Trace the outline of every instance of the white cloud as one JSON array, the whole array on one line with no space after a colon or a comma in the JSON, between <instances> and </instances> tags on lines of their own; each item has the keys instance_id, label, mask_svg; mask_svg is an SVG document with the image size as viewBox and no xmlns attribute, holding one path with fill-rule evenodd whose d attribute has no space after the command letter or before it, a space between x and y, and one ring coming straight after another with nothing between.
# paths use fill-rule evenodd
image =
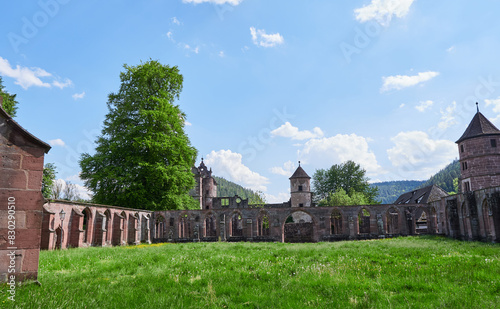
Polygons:
<instances>
[{"instance_id":1,"label":"white cloud","mask_svg":"<svg viewBox=\"0 0 500 309\"><path fill-rule=\"evenodd\" d=\"M225 55L224 51L220 51L218 55L220 56L218 57L224 58L225 56Z\"/></svg>"},{"instance_id":2,"label":"white cloud","mask_svg":"<svg viewBox=\"0 0 500 309\"><path fill-rule=\"evenodd\" d=\"M57 80L53 80L52 83L44 81L40 78L53 78L52 74L40 68L34 67L32 68L22 67L18 65L14 68L10 65L9 61L1 57L0 58L0 75L9 77L15 79L14 83L20 86L25 90L32 86L41 87L51 88L53 86L58 87L62 89L73 84L67 77L63 83Z\"/></svg>"},{"instance_id":3,"label":"white cloud","mask_svg":"<svg viewBox=\"0 0 500 309\"><path fill-rule=\"evenodd\" d=\"M492 111L500 115L500 97L496 98L498 99L491 99L493 100L486 99L484 100L486 104L486 107L493 105Z\"/></svg>"},{"instance_id":4,"label":"white cloud","mask_svg":"<svg viewBox=\"0 0 500 309\"><path fill-rule=\"evenodd\" d=\"M375 20L382 25L387 26L389 25L393 15L399 18L401 18L407 15L412 4L415 0L372 0L370 4L354 10L355 15L356 19L360 22L366 22L371 20Z\"/></svg>"},{"instance_id":5,"label":"white cloud","mask_svg":"<svg viewBox=\"0 0 500 309\"><path fill-rule=\"evenodd\" d=\"M371 175L381 173L385 173L377 161L374 153L369 148L368 143L368 139L355 134L345 135L338 134L338 135L332 137L317 139L312 139L306 142L303 149L299 152L299 156L304 163L310 163L314 162L316 166L329 166L351 160L359 164Z\"/></svg>"},{"instance_id":6,"label":"white cloud","mask_svg":"<svg viewBox=\"0 0 500 309\"><path fill-rule=\"evenodd\" d=\"M446 140L432 140L427 133L420 131L412 131L410 132L401 132L391 139L395 146L387 150L388 157L394 167L398 168L406 179L426 179L451 162L456 157L457 153L456 145L452 141Z\"/></svg>"},{"instance_id":7,"label":"white cloud","mask_svg":"<svg viewBox=\"0 0 500 309\"><path fill-rule=\"evenodd\" d=\"M293 173L295 170L295 165L292 161L288 161L284 163L283 167L272 167L271 170L272 173L281 175L289 177L291 177Z\"/></svg>"},{"instance_id":8,"label":"white cloud","mask_svg":"<svg viewBox=\"0 0 500 309\"><path fill-rule=\"evenodd\" d=\"M380 91L382 92L387 91L393 89L399 90L407 87L414 86L418 84L429 80L439 75L439 72L428 71L426 72L422 72L417 75L410 76L404 75L398 75L394 76L382 77L383 85Z\"/></svg>"},{"instance_id":9,"label":"white cloud","mask_svg":"<svg viewBox=\"0 0 500 309\"><path fill-rule=\"evenodd\" d=\"M268 194L266 193L264 194L266 202L269 203L281 203L286 202L290 200L290 192L281 192L276 195Z\"/></svg>"},{"instance_id":10,"label":"white cloud","mask_svg":"<svg viewBox=\"0 0 500 309\"><path fill-rule=\"evenodd\" d=\"M236 6L240 4L243 0L182 0L183 3L190 3L197 4L204 3L208 3L220 5L226 4L226 3L231 5Z\"/></svg>"},{"instance_id":11,"label":"white cloud","mask_svg":"<svg viewBox=\"0 0 500 309\"><path fill-rule=\"evenodd\" d=\"M266 34L266 31L263 29L257 29L253 27L250 27L250 30L253 43L256 45L264 47L274 47L276 46L284 43L284 38L279 33L271 34Z\"/></svg>"},{"instance_id":12,"label":"white cloud","mask_svg":"<svg viewBox=\"0 0 500 309\"><path fill-rule=\"evenodd\" d=\"M400 108L404 108L405 106L405 104L403 103L398 107Z\"/></svg>"},{"instance_id":13,"label":"white cloud","mask_svg":"<svg viewBox=\"0 0 500 309\"><path fill-rule=\"evenodd\" d=\"M265 185L269 183L269 179L257 173L252 171L242 163L242 155L239 153L235 153L230 150L220 150L218 151L213 151L206 156L205 163L208 166L212 167L217 173L217 175L237 183L245 187L255 190L265 191L268 189Z\"/></svg>"},{"instance_id":14,"label":"white cloud","mask_svg":"<svg viewBox=\"0 0 500 309\"><path fill-rule=\"evenodd\" d=\"M82 93L76 93L72 95L72 97L74 100L83 99L85 96L86 94L84 90Z\"/></svg>"},{"instance_id":15,"label":"white cloud","mask_svg":"<svg viewBox=\"0 0 500 309\"><path fill-rule=\"evenodd\" d=\"M168 39L169 39L173 42L175 42L175 40L173 38L173 33L172 31L168 31L166 35Z\"/></svg>"},{"instance_id":16,"label":"white cloud","mask_svg":"<svg viewBox=\"0 0 500 309\"><path fill-rule=\"evenodd\" d=\"M440 111L441 115L441 120L438 124L438 128L444 130L448 128L457 123L455 119L456 104L455 100L451 105Z\"/></svg>"},{"instance_id":17,"label":"white cloud","mask_svg":"<svg viewBox=\"0 0 500 309\"><path fill-rule=\"evenodd\" d=\"M415 110L416 109L421 112L423 112L427 109L431 107L434 103L434 102L430 100L425 100L427 101L422 101L418 104L420 105L415 106Z\"/></svg>"},{"instance_id":18,"label":"white cloud","mask_svg":"<svg viewBox=\"0 0 500 309\"><path fill-rule=\"evenodd\" d=\"M63 147L65 146L65 142L61 139L52 139L54 140L49 140L48 142L50 146L59 146Z\"/></svg>"},{"instance_id":19,"label":"white cloud","mask_svg":"<svg viewBox=\"0 0 500 309\"><path fill-rule=\"evenodd\" d=\"M177 25L181 25L181 23L176 17L172 17L174 18L171 18L172 23Z\"/></svg>"},{"instance_id":20,"label":"white cloud","mask_svg":"<svg viewBox=\"0 0 500 309\"><path fill-rule=\"evenodd\" d=\"M61 89L65 88L69 86L73 85L73 82L70 80L66 78L64 82L61 82L56 80L52 82L52 85Z\"/></svg>"},{"instance_id":21,"label":"white cloud","mask_svg":"<svg viewBox=\"0 0 500 309\"><path fill-rule=\"evenodd\" d=\"M455 51L455 46L452 46L448 48L447 51L447 52L451 53Z\"/></svg>"},{"instance_id":22,"label":"white cloud","mask_svg":"<svg viewBox=\"0 0 500 309\"><path fill-rule=\"evenodd\" d=\"M189 122L185 120L184 123L186 126L192 126L192 123Z\"/></svg>"},{"instance_id":23,"label":"white cloud","mask_svg":"<svg viewBox=\"0 0 500 309\"><path fill-rule=\"evenodd\" d=\"M315 127L312 132L308 130L301 131L296 127L292 126L290 122L286 122L286 123L271 132L271 135L276 136L288 137L294 140L302 140L314 138L319 138L323 137L324 133L322 131L319 127Z\"/></svg>"}]
</instances>

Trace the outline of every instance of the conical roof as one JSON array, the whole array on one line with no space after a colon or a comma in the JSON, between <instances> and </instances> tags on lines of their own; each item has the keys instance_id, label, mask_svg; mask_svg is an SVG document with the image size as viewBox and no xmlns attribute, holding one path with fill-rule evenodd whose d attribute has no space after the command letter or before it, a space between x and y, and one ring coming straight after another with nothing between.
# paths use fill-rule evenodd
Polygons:
<instances>
[{"instance_id":1,"label":"conical roof","mask_svg":"<svg viewBox=\"0 0 500 309\"><path fill-rule=\"evenodd\" d=\"M455 142L459 143L467 139L480 136L495 135L500 135L500 130L493 125L483 114L478 111L463 134L460 139Z\"/></svg>"},{"instance_id":2,"label":"conical roof","mask_svg":"<svg viewBox=\"0 0 500 309\"><path fill-rule=\"evenodd\" d=\"M294 173L289 179L300 178L309 178L310 180L311 176L310 178L307 173L303 170L301 166L299 164L299 166Z\"/></svg>"}]
</instances>

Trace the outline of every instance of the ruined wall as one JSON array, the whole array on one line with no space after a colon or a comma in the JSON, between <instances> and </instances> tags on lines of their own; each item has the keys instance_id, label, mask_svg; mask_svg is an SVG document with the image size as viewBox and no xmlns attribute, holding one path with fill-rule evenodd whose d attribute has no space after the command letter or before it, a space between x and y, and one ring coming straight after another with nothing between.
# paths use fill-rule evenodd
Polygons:
<instances>
[{"instance_id":1,"label":"ruined wall","mask_svg":"<svg viewBox=\"0 0 500 309\"><path fill-rule=\"evenodd\" d=\"M15 122L0 107L0 282L21 281L28 278L37 279L38 269L43 199L41 192L41 188L44 158L44 154L50 149L48 145L33 137Z\"/></svg>"},{"instance_id":2,"label":"ruined wall","mask_svg":"<svg viewBox=\"0 0 500 309\"><path fill-rule=\"evenodd\" d=\"M453 195L431 203L431 206L438 211L439 221L438 232L445 235L458 239L467 240L478 240L492 242L496 242L500 241L500 187L494 187L461 194Z\"/></svg>"}]
</instances>

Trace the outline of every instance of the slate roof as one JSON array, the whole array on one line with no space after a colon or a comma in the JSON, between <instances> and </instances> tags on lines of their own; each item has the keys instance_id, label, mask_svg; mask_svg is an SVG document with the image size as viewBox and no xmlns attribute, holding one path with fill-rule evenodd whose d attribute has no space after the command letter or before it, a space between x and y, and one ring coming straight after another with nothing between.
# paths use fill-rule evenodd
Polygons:
<instances>
[{"instance_id":1,"label":"slate roof","mask_svg":"<svg viewBox=\"0 0 500 309\"><path fill-rule=\"evenodd\" d=\"M432 201L448 195L445 191L438 186L434 185L431 185L426 187L418 189L402 194L393 204L425 204Z\"/></svg>"},{"instance_id":2,"label":"slate roof","mask_svg":"<svg viewBox=\"0 0 500 309\"><path fill-rule=\"evenodd\" d=\"M496 135L500 135L500 130L493 125L483 114L478 111L463 134L455 143L459 143L467 139L480 136Z\"/></svg>"},{"instance_id":3,"label":"slate roof","mask_svg":"<svg viewBox=\"0 0 500 309\"><path fill-rule=\"evenodd\" d=\"M304 171L300 165L299 166L294 173L289 179L300 178L310 178L308 179L312 178Z\"/></svg>"}]
</instances>

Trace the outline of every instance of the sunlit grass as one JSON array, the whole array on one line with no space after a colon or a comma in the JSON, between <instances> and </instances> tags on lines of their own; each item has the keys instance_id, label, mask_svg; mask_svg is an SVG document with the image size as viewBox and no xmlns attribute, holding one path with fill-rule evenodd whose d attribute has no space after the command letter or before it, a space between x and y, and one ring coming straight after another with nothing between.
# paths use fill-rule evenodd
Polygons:
<instances>
[{"instance_id":1,"label":"sunlit grass","mask_svg":"<svg viewBox=\"0 0 500 309\"><path fill-rule=\"evenodd\" d=\"M6 299L6 286L1 289L0 307L39 308L348 308L500 308L500 245L471 242L463 242L434 237L410 237L384 240L307 244L259 243L204 243L143 245L127 247L77 249L41 252L39 278L42 286L27 284L17 287L15 304Z\"/></svg>"}]
</instances>

